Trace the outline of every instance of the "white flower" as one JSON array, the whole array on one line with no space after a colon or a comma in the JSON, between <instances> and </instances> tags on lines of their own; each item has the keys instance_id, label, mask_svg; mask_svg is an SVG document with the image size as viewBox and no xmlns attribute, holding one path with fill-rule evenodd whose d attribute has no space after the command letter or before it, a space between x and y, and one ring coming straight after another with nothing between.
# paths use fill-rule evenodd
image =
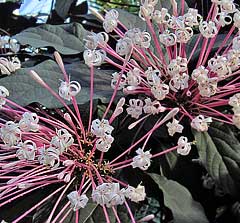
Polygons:
<instances>
[{"instance_id":1,"label":"white flower","mask_svg":"<svg viewBox=\"0 0 240 223\"><path fill-rule=\"evenodd\" d=\"M142 113L143 105L143 101L139 99L130 99L129 102L129 106L126 110L129 115L133 118L134 118L138 119L139 117Z\"/></svg>"},{"instance_id":2,"label":"white flower","mask_svg":"<svg viewBox=\"0 0 240 223\"><path fill-rule=\"evenodd\" d=\"M92 191L92 198L95 203L102 205L107 205L107 207L111 207L113 205L122 204L122 200L124 203L124 199L122 195L122 192L120 192L120 188L119 183L102 183L102 184L96 187L95 190ZM111 203L112 201L112 205Z\"/></svg>"},{"instance_id":3,"label":"white flower","mask_svg":"<svg viewBox=\"0 0 240 223\"><path fill-rule=\"evenodd\" d=\"M152 86L157 85L161 83L161 78L160 80L161 74L159 70L153 70L153 68L151 67L147 67L149 68L145 71L145 75L147 78L147 80L149 84L150 85Z\"/></svg>"},{"instance_id":4,"label":"white flower","mask_svg":"<svg viewBox=\"0 0 240 223\"><path fill-rule=\"evenodd\" d=\"M4 104L5 106L6 100L5 99L8 95L9 97L9 91L4 86L0 86L0 110Z\"/></svg>"},{"instance_id":5,"label":"white flower","mask_svg":"<svg viewBox=\"0 0 240 223\"><path fill-rule=\"evenodd\" d=\"M39 163L47 166L54 167L58 167L60 162L59 155L60 155L60 151L53 147L50 147L46 149L44 145L43 147L39 149L39 153L40 153L38 157Z\"/></svg>"},{"instance_id":6,"label":"white flower","mask_svg":"<svg viewBox=\"0 0 240 223\"><path fill-rule=\"evenodd\" d=\"M28 140L24 141L24 143L19 143L17 147L19 147L19 148L16 153L16 156L21 160L33 160L35 159L35 155L37 148L35 143L31 140Z\"/></svg>"},{"instance_id":7,"label":"white flower","mask_svg":"<svg viewBox=\"0 0 240 223\"><path fill-rule=\"evenodd\" d=\"M227 25L230 25L232 22L232 18L228 13L224 12L219 12L221 13L217 13L215 21L216 23L217 24L223 27Z\"/></svg>"},{"instance_id":8,"label":"white flower","mask_svg":"<svg viewBox=\"0 0 240 223\"><path fill-rule=\"evenodd\" d=\"M37 132L39 129L39 123L38 125L39 119L36 113L26 112L24 113L23 114L21 120L19 122L19 126L22 131L28 132L32 131L33 132Z\"/></svg>"},{"instance_id":9,"label":"white flower","mask_svg":"<svg viewBox=\"0 0 240 223\"><path fill-rule=\"evenodd\" d=\"M212 38L216 36L218 32L216 25L213 21L208 21L210 22L204 21L202 22L201 23L200 21L199 30L204 37L207 38Z\"/></svg>"},{"instance_id":10,"label":"white flower","mask_svg":"<svg viewBox=\"0 0 240 223\"><path fill-rule=\"evenodd\" d=\"M134 68L134 69L129 71L128 73L127 71L127 76L126 80L128 85L134 86L138 86L141 82L141 78L140 71L138 68Z\"/></svg>"},{"instance_id":11,"label":"white flower","mask_svg":"<svg viewBox=\"0 0 240 223\"><path fill-rule=\"evenodd\" d=\"M177 16L171 16L167 23L168 28L176 30L176 29L183 28L185 27L184 20L185 19L181 16L175 17Z\"/></svg>"},{"instance_id":12,"label":"white flower","mask_svg":"<svg viewBox=\"0 0 240 223\"><path fill-rule=\"evenodd\" d=\"M125 33L125 37L127 37L131 39L133 44L138 47L143 48L149 48L151 40L151 35L147 32L143 32L138 28L134 28L129 30Z\"/></svg>"},{"instance_id":13,"label":"white flower","mask_svg":"<svg viewBox=\"0 0 240 223\"><path fill-rule=\"evenodd\" d=\"M77 191L73 191L67 195L67 197L69 200L71 204L71 209L72 207L73 211L76 211L80 209L80 208L84 208L86 206L89 199L88 198L85 194L79 195Z\"/></svg>"},{"instance_id":14,"label":"white flower","mask_svg":"<svg viewBox=\"0 0 240 223\"><path fill-rule=\"evenodd\" d=\"M233 107L234 114L237 115L235 114L240 114L240 93L238 93L229 98L229 100L228 104Z\"/></svg>"},{"instance_id":15,"label":"white flower","mask_svg":"<svg viewBox=\"0 0 240 223\"><path fill-rule=\"evenodd\" d=\"M175 45L177 41L177 36L173 33L168 32L170 31L165 31L165 32L159 35L159 38L160 42L166 46L171 46Z\"/></svg>"},{"instance_id":16,"label":"white flower","mask_svg":"<svg viewBox=\"0 0 240 223\"><path fill-rule=\"evenodd\" d=\"M208 61L208 65L211 70L211 71L215 72L218 76L218 77L223 78L225 78L226 75L231 74L231 70L228 64L229 64L227 58L224 56L217 56L217 58L212 58Z\"/></svg>"},{"instance_id":17,"label":"white flower","mask_svg":"<svg viewBox=\"0 0 240 223\"><path fill-rule=\"evenodd\" d=\"M117 90L120 90L124 88L126 84L126 77L123 73L120 77L120 73L118 72L114 72L112 75L111 86L114 90L115 89L118 82L119 78L121 78L119 82Z\"/></svg>"},{"instance_id":18,"label":"white flower","mask_svg":"<svg viewBox=\"0 0 240 223\"><path fill-rule=\"evenodd\" d=\"M240 11L239 10L235 10L237 11L235 12L233 17L234 25L235 26L239 29L240 27Z\"/></svg>"},{"instance_id":19,"label":"white flower","mask_svg":"<svg viewBox=\"0 0 240 223\"><path fill-rule=\"evenodd\" d=\"M144 100L145 102L145 104L143 108L144 112L144 113L149 114L153 114L153 115L157 114L161 112L163 112L167 109L165 107L161 106L160 102L156 100L152 101L150 100L152 99L148 98Z\"/></svg>"},{"instance_id":20,"label":"white flower","mask_svg":"<svg viewBox=\"0 0 240 223\"><path fill-rule=\"evenodd\" d=\"M177 154L178 153L182 155L188 155L191 149L191 143L188 143L188 141L187 137L181 136L178 140Z\"/></svg>"},{"instance_id":21,"label":"white flower","mask_svg":"<svg viewBox=\"0 0 240 223\"><path fill-rule=\"evenodd\" d=\"M131 164L133 168L137 168L137 167L143 170L147 170L149 167L151 163L151 160L150 160L152 156L153 155L149 153L151 152L149 151L144 152L143 149L139 148L136 152L138 155L134 157L133 158L133 162Z\"/></svg>"},{"instance_id":22,"label":"white flower","mask_svg":"<svg viewBox=\"0 0 240 223\"><path fill-rule=\"evenodd\" d=\"M153 13L153 17L152 15L154 21L159 24L164 24L168 23L168 22L171 17L171 15L169 14L167 9L166 8L162 8L161 11L157 10L156 9Z\"/></svg>"},{"instance_id":23,"label":"white flower","mask_svg":"<svg viewBox=\"0 0 240 223\"><path fill-rule=\"evenodd\" d=\"M140 18L145 21L145 17L151 18L154 11L154 5L149 3L148 0L145 0L147 1L143 3L141 7L140 5L139 16Z\"/></svg>"},{"instance_id":24,"label":"white flower","mask_svg":"<svg viewBox=\"0 0 240 223\"><path fill-rule=\"evenodd\" d=\"M166 96L169 92L169 86L166 84L161 84L160 82L160 84L152 86L151 89L151 91L153 95L157 100L161 100L165 99Z\"/></svg>"},{"instance_id":25,"label":"white flower","mask_svg":"<svg viewBox=\"0 0 240 223\"><path fill-rule=\"evenodd\" d=\"M1 57L0 60L0 70L1 74L4 74L9 75L17 70L21 68L21 64L20 60L16 57L13 57L12 60L8 60L7 58Z\"/></svg>"},{"instance_id":26,"label":"white flower","mask_svg":"<svg viewBox=\"0 0 240 223\"><path fill-rule=\"evenodd\" d=\"M178 92L176 91L180 89L182 90L188 88L188 85L189 75L185 73L181 74L175 74L171 79L169 83L169 86L173 91Z\"/></svg>"},{"instance_id":27,"label":"white flower","mask_svg":"<svg viewBox=\"0 0 240 223\"><path fill-rule=\"evenodd\" d=\"M240 51L238 50L231 49L231 51L230 49L227 53L227 56L228 64L231 69L232 72L237 70L238 68L239 70L240 64Z\"/></svg>"},{"instance_id":28,"label":"white flower","mask_svg":"<svg viewBox=\"0 0 240 223\"><path fill-rule=\"evenodd\" d=\"M106 206L109 207L120 205L122 205L125 201L125 190L124 188L120 190L120 186L119 183L111 183L111 193L112 193L110 197L110 199L108 203L106 203Z\"/></svg>"},{"instance_id":29,"label":"white flower","mask_svg":"<svg viewBox=\"0 0 240 223\"><path fill-rule=\"evenodd\" d=\"M177 36L177 42L182 43L186 43L191 39L193 35L193 31L191 27L186 27L182 28L178 28L175 32L176 38Z\"/></svg>"},{"instance_id":30,"label":"white flower","mask_svg":"<svg viewBox=\"0 0 240 223\"><path fill-rule=\"evenodd\" d=\"M183 15L184 20L185 24L191 27L199 25L199 22L202 21L202 17L199 13L198 15L198 10L193 8L189 8L187 13Z\"/></svg>"},{"instance_id":31,"label":"white flower","mask_svg":"<svg viewBox=\"0 0 240 223\"><path fill-rule=\"evenodd\" d=\"M100 66L104 61L106 57L106 53L105 51L100 49L101 50L90 50L88 49L84 51L83 56L86 66L87 64L89 67L94 66Z\"/></svg>"},{"instance_id":32,"label":"white flower","mask_svg":"<svg viewBox=\"0 0 240 223\"><path fill-rule=\"evenodd\" d=\"M110 135L105 135L97 139L96 143L96 147L99 151L103 152L107 152L110 148L112 143L114 140L114 138Z\"/></svg>"},{"instance_id":33,"label":"white flower","mask_svg":"<svg viewBox=\"0 0 240 223\"><path fill-rule=\"evenodd\" d=\"M208 71L209 73L208 69L207 69L203 66L199 66L199 67L193 70L192 74L191 78L192 76L192 79L197 81L197 83L206 82L204 81L208 80Z\"/></svg>"},{"instance_id":34,"label":"white flower","mask_svg":"<svg viewBox=\"0 0 240 223\"><path fill-rule=\"evenodd\" d=\"M177 74L181 73L186 72L188 68L187 67L187 60L188 59L184 58L178 56L176 59L172 59L167 67L168 74L172 77L176 75Z\"/></svg>"},{"instance_id":35,"label":"white flower","mask_svg":"<svg viewBox=\"0 0 240 223\"><path fill-rule=\"evenodd\" d=\"M228 13L232 13L236 11L236 7L234 3L234 0L213 0L211 1L217 3L220 7L220 11Z\"/></svg>"},{"instance_id":36,"label":"white flower","mask_svg":"<svg viewBox=\"0 0 240 223\"><path fill-rule=\"evenodd\" d=\"M111 205L107 204L107 207L117 206L118 205L122 205L125 201L125 189L122 189L120 190L114 194L112 198L111 199L110 204Z\"/></svg>"},{"instance_id":37,"label":"white flower","mask_svg":"<svg viewBox=\"0 0 240 223\"><path fill-rule=\"evenodd\" d=\"M236 94L229 98L229 100L228 104L233 107L235 108L240 107L240 93L236 93Z\"/></svg>"},{"instance_id":38,"label":"white flower","mask_svg":"<svg viewBox=\"0 0 240 223\"><path fill-rule=\"evenodd\" d=\"M168 122L166 125L168 128L168 132L170 136L173 136L176 132L181 133L182 133L183 127L180 123L179 125L179 121L174 118L173 117L173 121L172 122Z\"/></svg>"},{"instance_id":39,"label":"white flower","mask_svg":"<svg viewBox=\"0 0 240 223\"><path fill-rule=\"evenodd\" d=\"M0 133L2 141L7 145L11 147L12 146L17 145L21 138L21 130L19 128L18 124L17 124L12 121L9 121L5 123L6 124L2 126L0 130Z\"/></svg>"},{"instance_id":40,"label":"white flower","mask_svg":"<svg viewBox=\"0 0 240 223\"><path fill-rule=\"evenodd\" d=\"M117 10L113 9L109 11L105 14L105 18L103 22L103 26L104 30L108 33L114 31L115 28L117 28L118 21L117 21L119 14Z\"/></svg>"},{"instance_id":41,"label":"white flower","mask_svg":"<svg viewBox=\"0 0 240 223\"><path fill-rule=\"evenodd\" d=\"M240 36L239 35L235 37L234 36L232 43L232 48L235 50L239 51L240 47Z\"/></svg>"},{"instance_id":42,"label":"white flower","mask_svg":"<svg viewBox=\"0 0 240 223\"><path fill-rule=\"evenodd\" d=\"M73 144L74 140L71 134L65 129L60 129L56 131L57 135L52 137L51 141L51 145L57 149L59 149L60 153L61 154L66 151L67 151L68 148Z\"/></svg>"},{"instance_id":43,"label":"white flower","mask_svg":"<svg viewBox=\"0 0 240 223\"><path fill-rule=\"evenodd\" d=\"M108 120L104 119L101 120L101 121L98 119L96 119L92 121L91 127L91 131L95 136L100 137L104 137L106 135L111 135L112 132L114 128L110 125Z\"/></svg>"},{"instance_id":44,"label":"white flower","mask_svg":"<svg viewBox=\"0 0 240 223\"><path fill-rule=\"evenodd\" d=\"M81 84L76 81L70 81L69 83L64 81L62 81L60 86L59 89L59 93L60 97L61 97L66 100L70 101L72 97L76 96L80 91L81 89Z\"/></svg>"},{"instance_id":45,"label":"white flower","mask_svg":"<svg viewBox=\"0 0 240 223\"><path fill-rule=\"evenodd\" d=\"M20 45L16 39L10 38L9 42L9 46L10 50L16 54L20 49Z\"/></svg>"},{"instance_id":46,"label":"white flower","mask_svg":"<svg viewBox=\"0 0 240 223\"><path fill-rule=\"evenodd\" d=\"M217 88L218 78L214 77L211 78L209 78L203 82L199 83L198 87L200 95L204 97L209 97L213 95L217 92L218 86Z\"/></svg>"},{"instance_id":47,"label":"white flower","mask_svg":"<svg viewBox=\"0 0 240 223\"><path fill-rule=\"evenodd\" d=\"M128 54L131 52L133 45L133 44L132 40L128 37L123 37L125 38L122 38L117 41L116 48L116 53L122 56L130 55Z\"/></svg>"},{"instance_id":48,"label":"white flower","mask_svg":"<svg viewBox=\"0 0 240 223\"><path fill-rule=\"evenodd\" d=\"M191 122L191 127L201 132L209 130L208 129L208 124L212 122L212 118L210 117L206 118L205 119L203 115L198 115L198 116L194 118Z\"/></svg>"},{"instance_id":49,"label":"white flower","mask_svg":"<svg viewBox=\"0 0 240 223\"><path fill-rule=\"evenodd\" d=\"M90 50L95 50L98 46L100 44L102 48L106 46L109 39L109 37L107 33L103 32L97 33L97 34L92 32L90 36L89 34L85 40L84 38L85 43L85 47Z\"/></svg>"},{"instance_id":50,"label":"white flower","mask_svg":"<svg viewBox=\"0 0 240 223\"><path fill-rule=\"evenodd\" d=\"M126 190L125 191L125 196L131 200L131 201L136 202L142 201L145 200L146 196L145 189L145 187L139 184L137 187L138 188L131 187L133 186L128 186Z\"/></svg>"}]
</instances>

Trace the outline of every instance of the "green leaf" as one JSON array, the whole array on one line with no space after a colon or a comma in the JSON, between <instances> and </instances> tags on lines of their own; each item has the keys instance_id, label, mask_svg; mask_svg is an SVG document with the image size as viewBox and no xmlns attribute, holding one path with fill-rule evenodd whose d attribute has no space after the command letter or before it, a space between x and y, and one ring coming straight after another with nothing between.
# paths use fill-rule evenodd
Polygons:
<instances>
[{"instance_id":1,"label":"green leaf","mask_svg":"<svg viewBox=\"0 0 240 223\"><path fill-rule=\"evenodd\" d=\"M56 50L63 54L67 55L72 54L77 54L84 51L84 40L89 33L89 32L85 30L81 24L77 23L70 23L72 24L54 25L44 24L33 28L29 28L14 36L22 45L29 45L37 48L46 47L52 47Z\"/></svg>"},{"instance_id":2,"label":"green leaf","mask_svg":"<svg viewBox=\"0 0 240 223\"><path fill-rule=\"evenodd\" d=\"M202 207L198 202L194 201L189 191L184 187L175 181L171 180L169 180L166 178L157 174L149 174L151 177L163 192L164 196L164 202L166 206L170 208L173 214L174 220L175 223L207 223L208 221L205 215Z\"/></svg>"},{"instance_id":3,"label":"green leaf","mask_svg":"<svg viewBox=\"0 0 240 223\"><path fill-rule=\"evenodd\" d=\"M63 105L43 87L29 76L29 71L32 70L36 71L39 75L54 91L58 93L58 89L60 85L61 80L63 80L63 76L57 64L54 61L48 60L39 64L34 67L28 68L23 68L18 70L13 74L4 78L0 79L0 85L4 86L9 90L10 94L9 99L23 106L25 106L33 102L38 102L45 106L49 108L61 107ZM68 74L70 75L71 80L77 81L81 84L82 88L80 92L76 97L78 104L83 104L89 101L90 83L90 70L85 64L77 62L79 63L74 63L65 66ZM113 71L109 70L107 71L95 69L94 74L94 99L101 99L103 103L107 103L110 97L112 96L113 90L110 85L111 79L111 74ZM72 102L64 101L68 104Z\"/></svg>"},{"instance_id":4,"label":"green leaf","mask_svg":"<svg viewBox=\"0 0 240 223\"><path fill-rule=\"evenodd\" d=\"M160 204L158 200L152 197L147 197L146 199L147 201L147 205L146 203L136 212L135 216L137 219L141 219L148 215L152 214L156 217L152 220L152 222L157 223L161 223L161 217Z\"/></svg>"},{"instance_id":5,"label":"green leaf","mask_svg":"<svg viewBox=\"0 0 240 223\"><path fill-rule=\"evenodd\" d=\"M117 9L117 10L119 13L119 21L129 29L136 28L140 28L142 30L146 30L147 26L145 21L144 21L137 15L131 13L125 10L121 9Z\"/></svg>"},{"instance_id":6,"label":"green leaf","mask_svg":"<svg viewBox=\"0 0 240 223\"><path fill-rule=\"evenodd\" d=\"M73 2L75 2L75 0L67 0L69 1L63 0L56 0L55 7L55 9L57 13L61 18L65 19L68 15L69 10Z\"/></svg>"},{"instance_id":7,"label":"green leaf","mask_svg":"<svg viewBox=\"0 0 240 223\"><path fill-rule=\"evenodd\" d=\"M106 221L104 213L102 207L91 200L89 200L89 201L84 209L80 209L79 216L79 223L92 223L96 222L101 223L105 223ZM115 222L115 217L113 212L111 208L107 208L107 211L109 215L110 221L111 222Z\"/></svg>"},{"instance_id":8,"label":"green leaf","mask_svg":"<svg viewBox=\"0 0 240 223\"><path fill-rule=\"evenodd\" d=\"M198 132L193 130L194 137L195 135L196 145L199 153L200 159L208 172L218 185L220 185L225 193L229 194L234 195L238 194L237 185L240 185L240 148L240 144L234 135L228 127L219 123L213 123L209 128L209 132Z\"/></svg>"}]
</instances>

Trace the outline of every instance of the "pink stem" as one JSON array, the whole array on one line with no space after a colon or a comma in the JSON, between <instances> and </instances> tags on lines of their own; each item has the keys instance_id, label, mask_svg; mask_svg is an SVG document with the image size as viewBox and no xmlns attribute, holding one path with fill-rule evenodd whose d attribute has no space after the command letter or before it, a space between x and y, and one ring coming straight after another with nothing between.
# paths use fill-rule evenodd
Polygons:
<instances>
[{"instance_id":1,"label":"pink stem","mask_svg":"<svg viewBox=\"0 0 240 223\"><path fill-rule=\"evenodd\" d=\"M16 223L20 221L22 219L28 214L30 213L46 201L54 195L64 188L64 186L61 187L52 193L41 201L35 205L27 211L12 222L12 223Z\"/></svg>"},{"instance_id":2,"label":"pink stem","mask_svg":"<svg viewBox=\"0 0 240 223\"><path fill-rule=\"evenodd\" d=\"M94 68L92 65L90 68L90 106L89 117L88 132L90 132L91 123L92 121L93 105L93 97L94 81Z\"/></svg>"}]
</instances>

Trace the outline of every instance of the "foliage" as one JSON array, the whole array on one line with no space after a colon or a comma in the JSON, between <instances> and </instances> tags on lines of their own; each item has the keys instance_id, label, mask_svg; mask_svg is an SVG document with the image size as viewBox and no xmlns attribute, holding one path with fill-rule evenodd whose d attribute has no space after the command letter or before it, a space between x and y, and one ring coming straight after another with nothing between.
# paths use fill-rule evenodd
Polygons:
<instances>
[{"instance_id":1,"label":"foliage","mask_svg":"<svg viewBox=\"0 0 240 223\"><path fill-rule=\"evenodd\" d=\"M42 15L27 17L11 14L12 11L20 7L19 1L7 1L0 4L0 171L0 219L9 222L58 222L61 218L63 223L124 222L184 223L235 222L240 219L239 205L240 169L240 100L236 102L240 89L239 77L240 61L238 26L240 27L240 12L235 9L230 11L231 2L226 6L224 2L181 0L172 1L164 0L155 1L139 0L113 0L109 1L93 0L85 1L80 4L75 0L66 1L56 0L44 24L38 24ZM196 8L202 16L193 27L182 22L191 8ZM38 129L25 129L36 125L23 119L26 111L37 115ZM107 186L101 193L108 193L104 199L94 200L94 193L100 185ZM80 197L71 201L69 194L75 191L90 198L84 206ZM217 29L207 30L199 28L201 22L207 20L207 15ZM185 42L181 42L187 34L177 36L177 31L182 32L186 27L191 38ZM162 40L161 35L176 35L176 41L170 45L171 36ZM201 66L206 70L195 78L193 73ZM181 125L173 129L171 134L169 126L175 121ZM141 191L136 198L130 193L144 188L145 192ZM121 40L131 39L128 51L128 42L120 46ZM163 97L162 86L168 87L168 93ZM232 17L239 12L239 24ZM197 80L204 72L208 74L203 79ZM75 209L79 201L84 208ZM185 59L181 66L177 67L180 59ZM164 11L169 13L169 17L163 18ZM227 16L231 17L232 24L228 24ZM6 135L7 124L12 127ZM101 13L93 11L92 7L97 8ZM154 9L161 9L156 16ZM150 98L151 106L147 107L147 102ZM111 13L104 10L117 9ZM110 17L112 23L106 23ZM26 125L21 128L21 121ZM208 37L216 31L215 36ZM30 154L32 148L35 155ZM27 141L26 152L24 145ZM224 14L217 14L222 10ZM119 188L113 188L118 184Z\"/></svg>"}]
</instances>

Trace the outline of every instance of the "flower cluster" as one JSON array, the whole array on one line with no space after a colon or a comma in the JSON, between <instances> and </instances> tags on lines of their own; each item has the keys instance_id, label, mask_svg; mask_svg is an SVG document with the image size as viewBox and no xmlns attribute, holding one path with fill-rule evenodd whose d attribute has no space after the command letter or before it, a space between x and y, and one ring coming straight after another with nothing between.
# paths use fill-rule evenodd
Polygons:
<instances>
[{"instance_id":1,"label":"flower cluster","mask_svg":"<svg viewBox=\"0 0 240 223\"><path fill-rule=\"evenodd\" d=\"M228 98L240 91L238 82L239 66L239 43L240 37L236 34L232 39L232 34L237 33L240 23L240 13L233 1L212 1L211 8L206 19L199 14L197 9L191 8L186 8L183 1L179 4L175 1L171 1L172 9L172 15L168 9L159 7L158 0L142 0L140 8L139 17L146 22L148 32L140 29L142 27L131 27L129 30L118 18L118 12L110 10L103 19L104 24L114 20L114 24L111 28L111 31L104 28L107 33L114 32L119 36L115 50L105 42L104 46L98 45L99 49L103 49L112 57L108 57L104 60L122 71L112 73L112 79L111 86L116 90L122 90L124 94L131 95L137 95L140 97L129 100L129 106L126 111L130 116L136 119L142 118L142 114L145 113L143 100L151 101L161 107L168 108L179 107L180 111L177 118L167 125L170 137L176 132L181 133L183 129L179 123L184 118L190 119L191 126L198 131L207 131L209 123L213 121L218 121L238 126L238 116L236 112L232 115L223 113L219 108L228 105ZM217 43L217 39L218 34L221 32L221 28L232 25L221 43ZM185 45L191 41L195 41L191 49ZM163 110L156 110L151 110L151 114L157 114ZM216 54L210 54L214 50L215 44L218 44ZM194 55L197 49L199 53L196 63ZM192 66L192 61L194 61L194 66ZM151 50L154 46L155 50ZM193 34L197 32L200 34ZM113 56L115 60L111 59Z\"/></svg>"},{"instance_id":2,"label":"flower cluster","mask_svg":"<svg viewBox=\"0 0 240 223\"><path fill-rule=\"evenodd\" d=\"M137 202L142 201L144 200L146 196L145 189L144 187L140 185L136 188L129 186L125 189L125 188L120 189L120 184L118 183L103 183L95 188L92 193L92 198L97 204L104 205L109 208L118 205L122 205L126 200L126 198L128 198L132 201Z\"/></svg>"},{"instance_id":3,"label":"flower cluster","mask_svg":"<svg viewBox=\"0 0 240 223\"><path fill-rule=\"evenodd\" d=\"M60 185L57 189L49 193L43 200L32 207L12 221L16 223L24 219L27 214L34 211L53 196L58 196L57 202L53 204L51 212L47 217L47 222L58 222L60 218L65 219L72 210L78 217L80 210L86 207L90 199L97 204L101 205L107 222L110 223L107 208L115 209L116 205L125 205L130 218L135 223L134 215L131 210L128 203L143 201L146 196L144 185L138 185L136 188L123 181L116 178L115 174L117 170L125 168L139 168L144 171L148 169L152 159L172 151L181 149L187 145L178 145L158 153L152 154L145 149L148 141L154 131L167 121L173 118L179 112L178 107L168 111L157 100L145 99L145 106L140 99L141 108L147 116L165 112L168 112L161 117L158 122L139 139L121 153L111 158L105 155L110 150L114 151L114 122L115 118L124 112L125 98L120 98L111 114L109 119L105 118L113 105L113 99L110 102L102 118L96 118L93 114L93 85L91 83L89 109L89 118L87 127L83 120L76 99L76 95L81 93L81 84L75 81L70 81L69 77L64 68L63 62L59 54L55 53L55 58L63 73L64 79L61 83L57 93L34 71L30 72L31 77L52 94L57 100L63 104L65 111L59 112L60 118L56 118L46 112L33 107L31 111L8 99L9 93L5 87L0 86L1 100L0 138L1 142L0 151L1 184L0 189L0 208L20 197L33 191L51 185ZM56 210L65 195L67 202L59 214ZM90 82L93 83L93 70L91 64L90 73ZM73 110L67 105L65 101L72 102ZM134 152L137 156L130 157L125 155ZM131 100L129 106L139 103ZM138 123L132 123L128 129L132 128ZM119 219L118 213L114 211L116 219ZM136 108L131 108L136 116ZM116 94L117 88L113 92L113 98ZM63 216L64 211L68 212Z\"/></svg>"},{"instance_id":4,"label":"flower cluster","mask_svg":"<svg viewBox=\"0 0 240 223\"><path fill-rule=\"evenodd\" d=\"M190 126L200 132L207 131L209 124L213 121L218 121L240 127L240 103L239 64L240 35L230 38L240 27L240 13L232 0L212 0L211 8L206 19L201 16L196 9L190 8L185 9L184 0L178 5L175 0L171 1L172 13L167 8L158 8L157 0L142 0L139 13L140 18L146 22L149 31L136 27L127 28L119 19L119 13L115 10L108 11L104 18L98 15L102 19L105 32L97 33L91 33L85 40L84 62L90 67L90 96L88 120L83 119L76 100L76 95L81 94L81 84L75 81L71 81L64 68L63 62L59 54L55 53L56 59L63 73L64 78L57 93L35 72L31 70L31 77L52 94L64 107L64 112L59 111L60 119L50 115L45 112L31 111L7 99L9 92L5 87L0 86L0 106L2 116L0 120L0 162L1 174L0 179L4 182L0 187L0 208L20 197L37 189L55 184L60 186L41 201L15 219L14 223L20 222L27 214L35 210L52 197L60 193L46 221L54 223L65 219L71 211L75 212L77 220L79 215L79 210L85 208L90 199L97 204L101 205L107 223L110 223L107 208L111 208L116 218L120 219L116 210L116 205L124 205L132 222L136 222L128 203L143 201L146 196L144 185L138 185L136 188L121 180L117 179L116 171L125 168L138 168L144 171L148 169L153 159L169 152L175 151L182 156L190 153L192 142L186 137L180 136L175 146L156 153L153 148L148 148L148 142L154 132L165 123L170 136L183 132L183 120L188 122ZM94 77L94 66L100 66L104 61L117 68L118 72L113 72L111 84L114 92L102 117L96 117L93 113ZM131 145L119 154L109 158L108 152L116 151L114 137L115 130L114 121L121 114L127 118L131 117L135 121L128 126L129 130L134 128L145 119L153 115L157 122L138 139L134 139ZM222 27L232 25L214 55L212 51L217 41L217 36ZM110 32L115 32L118 36L115 50L108 44ZM130 97L128 102L123 96L114 107L114 101L119 90ZM68 199L62 210L58 214L56 210L66 194ZM194 45L191 50L187 49L187 45L193 38L194 32L198 32ZM231 105L234 114L220 108ZM197 59L193 57L199 47ZM73 108L67 105L66 101L72 103ZM13 68L9 65L8 71Z\"/></svg>"}]
</instances>

